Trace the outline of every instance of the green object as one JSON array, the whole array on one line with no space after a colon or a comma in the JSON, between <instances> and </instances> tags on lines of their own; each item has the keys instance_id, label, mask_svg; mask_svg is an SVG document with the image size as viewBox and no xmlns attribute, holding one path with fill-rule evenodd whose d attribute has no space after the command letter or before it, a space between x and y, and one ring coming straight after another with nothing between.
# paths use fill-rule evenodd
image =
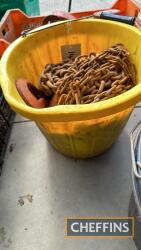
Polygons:
<instances>
[{"instance_id":1,"label":"green object","mask_svg":"<svg viewBox=\"0 0 141 250\"><path fill-rule=\"evenodd\" d=\"M29 15L33 16L38 15L40 14L39 5L39 0L13 0L15 1L11 0L0 0L0 19L1 19L7 10L10 9L18 8L20 9L28 15Z\"/></svg>"},{"instance_id":2,"label":"green object","mask_svg":"<svg viewBox=\"0 0 141 250\"><path fill-rule=\"evenodd\" d=\"M39 0L24 0L25 11L27 15L34 16L41 14L40 13L39 4Z\"/></svg>"}]
</instances>

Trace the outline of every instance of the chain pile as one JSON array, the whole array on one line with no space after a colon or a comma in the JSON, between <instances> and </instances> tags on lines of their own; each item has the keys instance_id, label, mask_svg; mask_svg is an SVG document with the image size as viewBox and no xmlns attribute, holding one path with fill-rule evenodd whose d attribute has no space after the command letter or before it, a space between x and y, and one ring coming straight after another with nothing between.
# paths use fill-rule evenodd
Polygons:
<instances>
[{"instance_id":1,"label":"chain pile","mask_svg":"<svg viewBox=\"0 0 141 250\"><path fill-rule=\"evenodd\" d=\"M57 96L57 105L78 104L86 104L93 103L111 98L116 96L125 92L131 88L136 84L136 73L135 66L131 62L129 53L125 47L121 44L116 44L116 45L98 54L94 53L90 53L89 55L85 55L79 56L73 59L56 64L47 64L40 78L39 82L40 88L46 96L50 97L54 95Z\"/></svg>"}]
</instances>

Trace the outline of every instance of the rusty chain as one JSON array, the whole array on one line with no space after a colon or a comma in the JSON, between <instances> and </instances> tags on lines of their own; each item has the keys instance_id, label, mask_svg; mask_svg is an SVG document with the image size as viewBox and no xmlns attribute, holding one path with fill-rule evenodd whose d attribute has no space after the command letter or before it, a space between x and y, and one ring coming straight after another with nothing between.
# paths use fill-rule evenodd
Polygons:
<instances>
[{"instance_id":1,"label":"rusty chain","mask_svg":"<svg viewBox=\"0 0 141 250\"><path fill-rule=\"evenodd\" d=\"M44 94L48 97L55 95L57 96L57 105L76 104L87 104L109 99L125 92L131 88L136 84L136 71L135 67L131 62L129 53L125 47L121 44L117 44L100 53L90 53L89 55L85 55L79 56L74 59L70 59L57 64L47 64L44 69L39 81L39 85Z\"/></svg>"}]
</instances>

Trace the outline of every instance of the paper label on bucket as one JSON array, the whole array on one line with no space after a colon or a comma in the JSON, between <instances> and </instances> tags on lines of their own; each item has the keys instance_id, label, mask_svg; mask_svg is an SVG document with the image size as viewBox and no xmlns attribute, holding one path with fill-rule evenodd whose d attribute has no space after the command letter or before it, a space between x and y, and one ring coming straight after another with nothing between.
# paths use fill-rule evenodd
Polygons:
<instances>
[{"instance_id":1,"label":"paper label on bucket","mask_svg":"<svg viewBox=\"0 0 141 250\"><path fill-rule=\"evenodd\" d=\"M74 44L70 45L65 45L61 46L61 50L62 60L64 60L77 57L77 56L81 55L81 44Z\"/></svg>"}]
</instances>

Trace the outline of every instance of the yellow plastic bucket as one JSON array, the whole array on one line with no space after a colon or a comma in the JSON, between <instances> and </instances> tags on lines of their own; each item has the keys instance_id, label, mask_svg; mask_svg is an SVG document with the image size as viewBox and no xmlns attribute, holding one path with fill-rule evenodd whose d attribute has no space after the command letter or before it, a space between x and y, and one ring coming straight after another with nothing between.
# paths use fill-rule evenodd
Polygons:
<instances>
[{"instance_id":1,"label":"yellow plastic bucket","mask_svg":"<svg viewBox=\"0 0 141 250\"><path fill-rule=\"evenodd\" d=\"M74 22L69 26L65 24L47 29L44 27L35 30L39 31L24 38L20 37L8 47L1 60L1 84L6 100L15 111L28 118L35 121L50 143L60 152L66 155L79 158L86 158L98 155L108 149L113 143L121 132L127 121L135 104L141 100L141 35L140 31L133 27L128 25L104 20L89 20ZM122 43L127 47L131 54L132 60L135 64L137 69L137 85L129 91L111 99L94 104L59 106L42 109L35 109L30 107L25 104L19 95L15 87L15 80L20 77L25 77L37 85L39 77L46 63L56 63L61 61L61 46L66 45L78 44L81 45L81 54L87 54L93 51L99 52L117 43Z\"/></svg>"}]
</instances>

